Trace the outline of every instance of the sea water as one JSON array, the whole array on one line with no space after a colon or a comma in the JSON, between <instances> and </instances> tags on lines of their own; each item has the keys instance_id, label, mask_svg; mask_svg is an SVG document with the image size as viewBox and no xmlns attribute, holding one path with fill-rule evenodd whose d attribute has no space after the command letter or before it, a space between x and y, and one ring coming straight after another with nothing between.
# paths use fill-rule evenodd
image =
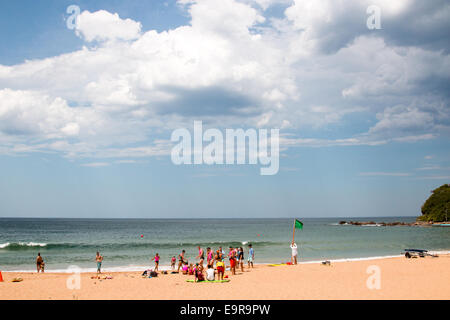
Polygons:
<instances>
[{"instance_id":1,"label":"sea water","mask_svg":"<svg viewBox=\"0 0 450 320\"><path fill-rule=\"evenodd\" d=\"M229 247L243 247L246 260L248 253L248 243L254 246L256 263L279 263L289 261L291 256L290 244L292 240L293 218L259 219L44 219L0 218L0 271L35 271L35 258L39 251L46 262L46 271L64 271L70 266L78 266L84 271L96 271L95 255L98 250L104 257L103 268L110 271L141 270L155 266L151 259L157 252L161 258L161 266L169 266L172 256L177 256L184 248L188 261L197 262L198 246L216 249L220 246L227 252ZM338 225L341 220L353 220L383 222L391 222L395 221L414 222L414 217L397 217L379 218L299 218L305 224L302 230L296 228L295 239L299 249L299 261L304 262L343 259L354 259L400 255L405 248L414 248L438 251L450 250L450 227L370 226Z\"/></svg>"}]
</instances>

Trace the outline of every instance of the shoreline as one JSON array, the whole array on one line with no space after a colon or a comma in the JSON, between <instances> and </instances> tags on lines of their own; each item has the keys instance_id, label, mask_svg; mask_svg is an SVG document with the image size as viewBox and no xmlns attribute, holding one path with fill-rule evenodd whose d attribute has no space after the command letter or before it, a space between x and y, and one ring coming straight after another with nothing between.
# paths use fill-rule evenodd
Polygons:
<instances>
[{"instance_id":1,"label":"shoreline","mask_svg":"<svg viewBox=\"0 0 450 320\"><path fill-rule=\"evenodd\" d=\"M207 283L199 284L186 282L194 276L178 274L161 274L153 278L143 278L141 272L106 272L101 274L101 279L97 279L94 273L71 274L65 273L43 273L45 274L8 272L3 273L4 282L0 282L0 300L174 300L244 300L248 299L257 300L344 299L450 299L450 253L436 258L430 257L411 259L399 257L333 262L328 266L312 262L295 265L283 265L279 266L257 265L249 271L245 265L244 272L237 270L235 276L226 271L230 281L226 283ZM79 288L68 287L76 277L79 282ZM374 276L379 277L379 287L376 287L377 281L372 281ZM22 282L11 282L16 277L23 278Z\"/></svg>"},{"instance_id":2,"label":"shoreline","mask_svg":"<svg viewBox=\"0 0 450 320\"><path fill-rule=\"evenodd\" d=\"M369 261L387 259L404 257L404 254L400 254L396 255L374 256L367 257L347 258L339 258L318 260L298 261L298 265L319 264L325 261L329 261L332 263L336 263L358 261ZM135 265L133 266L115 266L102 268L103 273L112 273L135 272L142 272L149 269L154 269L154 265L149 266ZM73 271L75 264L71 264L65 269L46 269L44 273L53 274L62 274L73 273ZM0 270L3 273L22 273L35 274L36 270ZM450 255L450 250L429 250L427 253L441 255ZM80 273L85 274L92 273L96 273L96 267L79 268ZM254 263L255 266L265 266L275 264L286 263L277 261L275 262L264 262ZM170 265L159 265L159 271L172 271ZM247 266L247 260L245 260L244 266ZM177 263L175 268L177 268Z\"/></svg>"}]
</instances>

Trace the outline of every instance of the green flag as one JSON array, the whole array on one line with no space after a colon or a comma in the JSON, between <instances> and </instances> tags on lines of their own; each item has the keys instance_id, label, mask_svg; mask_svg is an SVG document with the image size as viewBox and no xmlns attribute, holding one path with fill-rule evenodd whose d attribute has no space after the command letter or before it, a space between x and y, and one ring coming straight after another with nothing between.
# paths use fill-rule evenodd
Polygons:
<instances>
[{"instance_id":1,"label":"green flag","mask_svg":"<svg viewBox=\"0 0 450 320\"><path fill-rule=\"evenodd\" d=\"M303 223L300 221L296 219L295 220L295 228L300 229L304 228L303 227Z\"/></svg>"}]
</instances>

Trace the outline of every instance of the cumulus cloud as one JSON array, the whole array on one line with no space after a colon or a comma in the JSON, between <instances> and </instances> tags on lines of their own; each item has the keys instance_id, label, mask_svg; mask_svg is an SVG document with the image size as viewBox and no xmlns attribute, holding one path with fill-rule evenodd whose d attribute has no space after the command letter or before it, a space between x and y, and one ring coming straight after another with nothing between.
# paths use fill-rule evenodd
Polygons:
<instances>
[{"instance_id":1,"label":"cumulus cloud","mask_svg":"<svg viewBox=\"0 0 450 320\"><path fill-rule=\"evenodd\" d=\"M104 10L100 10L96 12L83 11L77 18L76 23L76 31L79 36L89 42L95 41L116 40L131 40L136 39L139 37L142 27L141 23L128 19L121 19L117 13L112 14L109 12Z\"/></svg>"},{"instance_id":2,"label":"cumulus cloud","mask_svg":"<svg viewBox=\"0 0 450 320\"><path fill-rule=\"evenodd\" d=\"M377 145L392 142L411 142L433 138L450 127L449 100L450 59L442 31L449 5L441 1L425 4L413 0L389 1L320 1L308 0L288 2L281 0L184 0L178 2L191 17L190 24L164 31L143 30L141 23L103 10L94 12L84 11L77 19L76 33L86 41L86 46L77 51L11 66L0 66L0 153L34 152L58 152L70 157L124 158L169 155L170 144L164 139L172 129L192 125L193 120L203 120L207 126L228 127L278 127L294 133L307 129L313 134L332 125L345 123L350 117L367 117L367 125L355 133L333 139L310 137L284 136L284 146ZM366 21L369 2L382 8L382 30L367 30ZM413 12L425 31L416 38L419 29L408 30ZM283 16L272 17L268 9L273 5L285 5Z\"/></svg>"}]
</instances>

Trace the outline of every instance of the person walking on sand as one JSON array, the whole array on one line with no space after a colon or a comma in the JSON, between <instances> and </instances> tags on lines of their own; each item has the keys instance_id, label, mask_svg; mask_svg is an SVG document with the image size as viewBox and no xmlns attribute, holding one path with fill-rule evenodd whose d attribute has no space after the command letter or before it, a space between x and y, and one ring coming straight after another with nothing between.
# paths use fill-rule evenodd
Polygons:
<instances>
[{"instance_id":1,"label":"person walking on sand","mask_svg":"<svg viewBox=\"0 0 450 320\"><path fill-rule=\"evenodd\" d=\"M295 264L296 265L297 263L297 259L298 251L296 243L293 240L290 246L290 247L292 251L291 260L291 264Z\"/></svg>"},{"instance_id":2,"label":"person walking on sand","mask_svg":"<svg viewBox=\"0 0 450 320\"><path fill-rule=\"evenodd\" d=\"M250 244L248 245L249 249L248 264L249 269L251 265L252 269L253 268L254 254L254 249L252 248L252 244Z\"/></svg>"},{"instance_id":3,"label":"person walking on sand","mask_svg":"<svg viewBox=\"0 0 450 320\"><path fill-rule=\"evenodd\" d=\"M37 272L38 274L41 270L41 272L44 272L44 268L43 270L42 266L44 263L43 259L40 254L39 252L36 259Z\"/></svg>"},{"instance_id":4,"label":"person walking on sand","mask_svg":"<svg viewBox=\"0 0 450 320\"><path fill-rule=\"evenodd\" d=\"M101 274L101 266L103 259L103 255L102 257L98 251L96 254L97 270L97 274Z\"/></svg>"},{"instance_id":5,"label":"person walking on sand","mask_svg":"<svg viewBox=\"0 0 450 320\"><path fill-rule=\"evenodd\" d=\"M177 272L179 272L180 268L183 266L184 262L184 260L185 250L182 250L181 254L178 255L178 260L179 260Z\"/></svg>"},{"instance_id":6,"label":"person walking on sand","mask_svg":"<svg viewBox=\"0 0 450 320\"><path fill-rule=\"evenodd\" d=\"M153 271L158 271L158 269L160 257L158 253L156 253L155 257L151 259L155 261L155 270Z\"/></svg>"}]
</instances>

